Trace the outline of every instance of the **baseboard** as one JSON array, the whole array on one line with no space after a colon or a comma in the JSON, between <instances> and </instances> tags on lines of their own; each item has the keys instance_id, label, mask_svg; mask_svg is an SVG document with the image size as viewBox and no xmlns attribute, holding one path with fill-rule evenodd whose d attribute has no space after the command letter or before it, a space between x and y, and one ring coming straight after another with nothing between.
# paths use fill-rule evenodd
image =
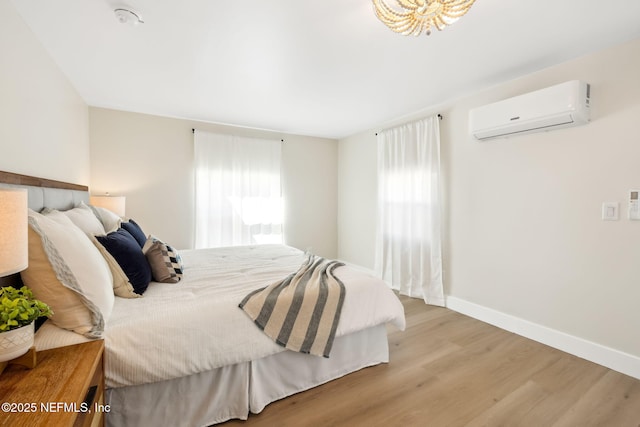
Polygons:
<instances>
[{"instance_id":1,"label":"baseboard","mask_svg":"<svg viewBox=\"0 0 640 427\"><path fill-rule=\"evenodd\" d=\"M571 335L492 309L452 296L446 296L446 307L452 310L544 344L598 364L638 379L640 379L640 357L635 356Z\"/></svg>"}]
</instances>

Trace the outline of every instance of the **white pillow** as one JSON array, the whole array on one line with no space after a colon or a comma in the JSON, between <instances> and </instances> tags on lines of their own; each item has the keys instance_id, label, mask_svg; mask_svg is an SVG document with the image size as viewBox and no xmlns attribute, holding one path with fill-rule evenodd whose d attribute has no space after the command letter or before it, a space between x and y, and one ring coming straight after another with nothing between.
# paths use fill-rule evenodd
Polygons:
<instances>
[{"instance_id":1,"label":"white pillow","mask_svg":"<svg viewBox=\"0 0 640 427\"><path fill-rule=\"evenodd\" d=\"M40 241L30 241L30 258L33 245L40 247L48 259L47 268L55 273L56 281L47 280L45 284L39 283L39 277L42 273L42 263L35 263L24 271L23 278L25 284L32 289L35 295L44 294L54 302L54 324L56 310L72 310L72 313L59 313L66 322L71 318L83 320L89 318L90 324L76 324L70 321L67 326L57 325L64 328L71 329L93 339L101 337L106 322L111 314L115 300L113 289L111 272L105 260L86 234L71 222L66 215L58 211L52 211L45 216L29 209L29 225L34 237L39 235ZM66 306L66 298L54 298L58 295L68 293L68 289L74 292L89 313L89 317L76 306L71 308ZM50 303L43 299L46 304Z\"/></svg>"},{"instance_id":2,"label":"white pillow","mask_svg":"<svg viewBox=\"0 0 640 427\"><path fill-rule=\"evenodd\" d=\"M90 208L93 212L95 216L99 219L103 226L104 230L107 234L118 230L122 221L121 217L109 210L101 207L91 205Z\"/></svg>"},{"instance_id":3,"label":"white pillow","mask_svg":"<svg viewBox=\"0 0 640 427\"><path fill-rule=\"evenodd\" d=\"M92 210L82 202L76 208L61 212L65 215L79 228L85 233L91 236L98 235L105 235L105 229Z\"/></svg>"}]
</instances>

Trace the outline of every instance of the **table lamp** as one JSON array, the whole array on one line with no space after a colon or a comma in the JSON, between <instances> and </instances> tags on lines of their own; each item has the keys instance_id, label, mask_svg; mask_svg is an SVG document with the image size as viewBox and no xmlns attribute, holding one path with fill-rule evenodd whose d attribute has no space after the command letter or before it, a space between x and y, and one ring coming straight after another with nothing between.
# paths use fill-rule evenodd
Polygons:
<instances>
[{"instance_id":1,"label":"table lamp","mask_svg":"<svg viewBox=\"0 0 640 427\"><path fill-rule=\"evenodd\" d=\"M104 208L112 212L121 217L125 217L125 208L126 196L112 196L108 194L101 196L90 196L90 203L91 205Z\"/></svg>"},{"instance_id":2,"label":"table lamp","mask_svg":"<svg viewBox=\"0 0 640 427\"><path fill-rule=\"evenodd\" d=\"M28 234L27 189L18 189L0 188L0 277L6 276L17 273L27 268L28 264Z\"/></svg>"}]
</instances>

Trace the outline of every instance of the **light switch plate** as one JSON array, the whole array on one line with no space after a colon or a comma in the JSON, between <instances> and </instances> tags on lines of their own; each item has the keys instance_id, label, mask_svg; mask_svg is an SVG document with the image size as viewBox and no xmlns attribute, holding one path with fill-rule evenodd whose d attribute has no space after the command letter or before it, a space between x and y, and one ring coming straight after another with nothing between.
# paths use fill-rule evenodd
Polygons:
<instances>
[{"instance_id":1,"label":"light switch plate","mask_svg":"<svg viewBox=\"0 0 640 427\"><path fill-rule=\"evenodd\" d=\"M609 221L615 221L619 220L619 202L604 202L602 205L602 220Z\"/></svg>"}]
</instances>

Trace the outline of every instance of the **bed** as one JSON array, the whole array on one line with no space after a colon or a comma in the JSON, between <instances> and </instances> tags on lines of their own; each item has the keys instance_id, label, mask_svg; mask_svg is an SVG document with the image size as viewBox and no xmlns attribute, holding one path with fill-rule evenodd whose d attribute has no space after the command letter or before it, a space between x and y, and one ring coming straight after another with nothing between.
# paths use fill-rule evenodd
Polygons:
<instances>
[{"instance_id":1,"label":"bed","mask_svg":"<svg viewBox=\"0 0 640 427\"><path fill-rule=\"evenodd\" d=\"M260 413L269 403L332 380L366 367L388 362L387 323L404 330L404 315L401 303L383 282L351 267L341 266L334 271L347 290L329 358L287 350L265 335L238 306L249 292L266 286L296 271L307 257L302 251L282 244L238 247L179 251L183 266L182 280L177 283L151 283L141 298L115 298L101 336L105 341L105 400L112 410L106 416L106 425L117 426L158 425L206 426L232 419L247 419L249 413ZM89 201L87 188L75 186L68 188L62 183L19 180L12 174L0 173L0 186L28 188L29 207L37 212L44 208L66 211ZM36 348L40 350L87 341L89 333L83 335L58 327L48 320L36 333Z\"/></svg>"}]
</instances>

